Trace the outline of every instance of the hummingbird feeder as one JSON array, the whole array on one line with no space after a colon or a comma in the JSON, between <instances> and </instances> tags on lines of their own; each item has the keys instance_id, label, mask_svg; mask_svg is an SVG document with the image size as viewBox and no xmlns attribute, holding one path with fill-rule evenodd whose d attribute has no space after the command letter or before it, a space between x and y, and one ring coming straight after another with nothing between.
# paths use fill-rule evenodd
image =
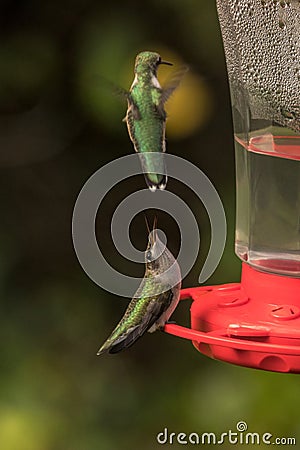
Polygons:
<instances>
[{"instance_id":1,"label":"hummingbird feeder","mask_svg":"<svg viewBox=\"0 0 300 450\"><path fill-rule=\"evenodd\" d=\"M300 373L300 2L293 0L216 0L224 47L230 90L234 131L236 170L236 227L235 252L242 262L241 282L209 287L188 288L181 291L181 298L191 298L191 329L170 323L165 326L166 332L191 340L198 351L210 357L244 366L273 371Z\"/></svg>"}]
</instances>

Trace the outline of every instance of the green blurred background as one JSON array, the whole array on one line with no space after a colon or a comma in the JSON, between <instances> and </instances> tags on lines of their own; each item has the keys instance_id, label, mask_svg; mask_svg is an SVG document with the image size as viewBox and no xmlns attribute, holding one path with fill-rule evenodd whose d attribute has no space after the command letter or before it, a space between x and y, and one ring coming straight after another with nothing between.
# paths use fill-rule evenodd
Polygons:
<instances>
[{"instance_id":1,"label":"green blurred background","mask_svg":"<svg viewBox=\"0 0 300 450\"><path fill-rule=\"evenodd\" d=\"M269 432L277 436L297 436L299 432L298 405L300 385L298 376L271 373L242 368L209 359L196 352L190 343L163 333L147 334L130 349L118 355L96 356L97 351L121 316L129 299L113 296L94 284L81 269L72 246L71 221L73 206L83 184L97 169L114 159L133 152L124 122L126 105L101 86L101 76L127 89L133 78L133 59L140 50L154 50L177 65L188 63L190 70L181 87L168 104L169 117L167 131L169 153L184 157L198 166L213 182L224 204L228 225L228 239L221 263L207 284L214 284L240 280L240 264L234 253L234 219L235 211L234 158L230 106L223 50L214 1L185 0L156 0L134 1L54 0L50 2L2 0L0 7L0 143L1 222L0 227L1 350L0 397L0 450L78 450L151 449L163 447L156 442L156 435L166 427L172 432L224 432L235 427L238 420L246 420L250 431ZM143 176L138 176L115 187L102 204L97 219L97 232L100 246L111 264L128 274L142 276L144 268L121 257L114 248L109 233L109 224L115 208L126 195L145 186ZM195 286L210 244L210 225L204 207L189 189L170 179L168 189L180 196L193 210L201 229L201 248L196 265L183 281L183 287ZM167 234L169 247L175 254L179 247L178 227L171 217L159 212L159 226ZM147 236L143 215L133 220L130 230L133 242L141 251L145 248ZM179 323L189 324L189 302L182 302L174 316ZM162 80L172 69L163 66L159 73ZM178 443L167 448L183 448Z\"/></svg>"}]
</instances>

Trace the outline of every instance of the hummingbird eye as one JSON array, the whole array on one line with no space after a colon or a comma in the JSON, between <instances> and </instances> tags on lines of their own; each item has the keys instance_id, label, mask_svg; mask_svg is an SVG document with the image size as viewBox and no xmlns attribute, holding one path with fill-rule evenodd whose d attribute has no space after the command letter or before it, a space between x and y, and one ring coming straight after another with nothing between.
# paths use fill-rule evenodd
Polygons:
<instances>
[{"instance_id":1,"label":"hummingbird eye","mask_svg":"<svg viewBox=\"0 0 300 450\"><path fill-rule=\"evenodd\" d=\"M151 261L152 259L152 255L151 251L147 251L146 253L146 257L147 261Z\"/></svg>"},{"instance_id":2,"label":"hummingbird eye","mask_svg":"<svg viewBox=\"0 0 300 450\"><path fill-rule=\"evenodd\" d=\"M160 55L157 60L157 65L161 64L161 60L162 62Z\"/></svg>"}]
</instances>

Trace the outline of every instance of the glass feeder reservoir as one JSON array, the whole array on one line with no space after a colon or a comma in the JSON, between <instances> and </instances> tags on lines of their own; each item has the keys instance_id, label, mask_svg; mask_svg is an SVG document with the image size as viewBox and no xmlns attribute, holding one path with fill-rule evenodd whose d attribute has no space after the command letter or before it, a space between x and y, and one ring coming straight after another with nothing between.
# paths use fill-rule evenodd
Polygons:
<instances>
[{"instance_id":1,"label":"glass feeder reservoir","mask_svg":"<svg viewBox=\"0 0 300 450\"><path fill-rule=\"evenodd\" d=\"M242 273L241 282L217 286L186 289L182 291L182 298L190 297L194 300L191 309L191 329L169 324L165 327L166 331L192 340L196 348L206 355L241 365L268 370L300 373L300 4L298 0L281 1L267 0L216 0L224 47L230 88L234 134L236 169L236 229L235 252L242 262Z\"/></svg>"}]
</instances>

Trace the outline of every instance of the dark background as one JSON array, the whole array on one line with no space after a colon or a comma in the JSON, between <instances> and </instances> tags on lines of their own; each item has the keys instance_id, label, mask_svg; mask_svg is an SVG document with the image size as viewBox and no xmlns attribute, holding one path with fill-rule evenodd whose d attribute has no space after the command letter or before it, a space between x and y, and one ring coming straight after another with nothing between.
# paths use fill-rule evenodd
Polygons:
<instances>
[{"instance_id":1,"label":"dark background","mask_svg":"<svg viewBox=\"0 0 300 450\"><path fill-rule=\"evenodd\" d=\"M211 360L198 353L189 342L159 332L145 336L130 349L118 355L97 357L96 353L121 316L128 301L108 293L93 283L81 269L72 246L71 227L72 211L78 194L86 180L99 168L114 159L134 152L123 122L126 105L101 85L101 76L128 89L133 78L134 57L140 50L154 50L177 65L187 63L191 69L181 87L168 104L169 119L167 129L168 151L194 163L209 177L217 189L226 210L228 235L225 252L217 269L207 284L239 281L240 263L234 252L235 191L233 141L228 86L221 38L214 1L189 0L109 1L57 0L47 2L25 1L2 1L0 8L0 180L1 212L0 235L1 342L0 403L0 450L78 450L157 449L156 435L166 427L172 432L225 432L236 427L238 420L246 420L250 431L269 432L276 436L295 436L299 430L298 410L299 380L297 376L256 371ZM144 268L121 257L113 247L109 232L109 224L115 208L126 195L145 187L143 176L138 176L115 187L102 204L96 221L99 244L110 263L129 275L142 276ZM197 262L183 282L184 287L195 286L210 244L210 224L204 208L190 189L171 179L167 188L180 196L193 210L201 229L201 248ZM169 248L176 254L179 244L179 231L174 220L161 211L158 215L159 225L167 235ZM145 248L147 237L143 215L139 215L133 220L130 230L133 242L141 251ZM189 323L189 304L184 302L175 313L176 320L184 325ZM159 73L163 80L173 69L162 67ZM183 448L178 443L171 448Z\"/></svg>"}]
</instances>

